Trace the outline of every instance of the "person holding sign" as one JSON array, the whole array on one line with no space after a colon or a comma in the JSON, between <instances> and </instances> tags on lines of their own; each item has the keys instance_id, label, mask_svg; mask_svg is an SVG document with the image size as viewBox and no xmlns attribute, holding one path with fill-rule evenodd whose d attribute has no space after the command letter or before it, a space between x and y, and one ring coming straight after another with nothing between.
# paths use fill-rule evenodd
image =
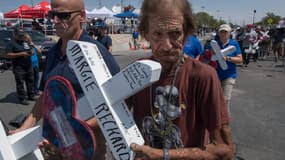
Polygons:
<instances>
[{"instance_id":1,"label":"person holding sign","mask_svg":"<svg viewBox=\"0 0 285 160\"><path fill-rule=\"evenodd\" d=\"M194 31L194 23L191 6L187 0L144 0L141 10L141 20L139 28L139 32L145 39L149 41L152 49L152 54L148 59L159 62L162 66L162 71L159 81L144 89L128 99L128 104L133 107L133 112L136 123L143 135L145 140L145 145L131 144L132 150L136 152L136 159L162 159L166 160L173 159L220 159L229 160L233 158L233 144L229 127L230 121L220 82L214 69L207 65L186 56L182 53L183 44L189 34Z\"/></svg>"},{"instance_id":2,"label":"person holding sign","mask_svg":"<svg viewBox=\"0 0 285 160\"><path fill-rule=\"evenodd\" d=\"M75 92L76 98L79 98L83 96L83 92L77 79L66 57L66 52L67 44L69 40L76 40L89 42L94 43L98 46L98 48L112 75L113 75L119 71L119 67L112 55L107 50L103 45L96 41L85 32L81 27L81 22L85 21L86 17L85 9L83 0L51 0L51 9L48 14L49 18L53 19L55 25L56 33L60 38L57 44L50 49L47 54L47 60L44 72L43 73L39 89L43 91L45 84L50 77L55 76L61 76L68 80L71 84ZM43 104L43 97L42 94L36 102L34 107L23 124L20 128L9 132L14 133L31 127L35 125L43 116L42 110ZM91 126L93 126L94 130L99 131L99 127L97 130L96 122L95 118L91 118L86 122ZM102 146L106 143L98 144L98 142L104 140L103 136L99 138L96 133L97 146ZM97 153L101 155L105 151L97 150Z\"/></svg>"}]
</instances>

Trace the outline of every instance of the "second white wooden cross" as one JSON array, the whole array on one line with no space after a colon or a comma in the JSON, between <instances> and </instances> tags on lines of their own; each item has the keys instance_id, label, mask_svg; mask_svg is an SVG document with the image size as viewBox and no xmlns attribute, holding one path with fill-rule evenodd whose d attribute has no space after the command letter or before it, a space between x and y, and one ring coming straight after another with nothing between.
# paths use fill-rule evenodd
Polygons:
<instances>
[{"instance_id":1,"label":"second white wooden cross","mask_svg":"<svg viewBox=\"0 0 285 160\"><path fill-rule=\"evenodd\" d=\"M232 53L237 50L236 49L234 46L229 46L224 49L221 50L218 44L215 40L212 40L210 44L213 49L215 53L216 54L213 54L211 59L213 60L211 61L218 61L219 64L222 69L225 70L228 68L227 64L224 58L224 56L226 56L231 53Z\"/></svg>"}]
</instances>

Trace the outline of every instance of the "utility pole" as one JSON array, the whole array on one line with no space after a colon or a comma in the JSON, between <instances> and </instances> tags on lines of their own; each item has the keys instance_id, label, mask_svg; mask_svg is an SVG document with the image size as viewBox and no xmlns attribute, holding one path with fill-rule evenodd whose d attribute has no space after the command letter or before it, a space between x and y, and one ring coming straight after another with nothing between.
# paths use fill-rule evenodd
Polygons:
<instances>
[{"instance_id":1,"label":"utility pole","mask_svg":"<svg viewBox=\"0 0 285 160\"><path fill-rule=\"evenodd\" d=\"M256 9L254 9L253 14L253 26L255 23L255 19Z\"/></svg>"},{"instance_id":2,"label":"utility pole","mask_svg":"<svg viewBox=\"0 0 285 160\"><path fill-rule=\"evenodd\" d=\"M101 0L98 0L99 6L101 9L102 7L102 5Z\"/></svg>"},{"instance_id":3,"label":"utility pole","mask_svg":"<svg viewBox=\"0 0 285 160\"><path fill-rule=\"evenodd\" d=\"M120 4L121 6L121 12L123 12L123 0L121 0Z\"/></svg>"},{"instance_id":4,"label":"utility pole","mask_svg":"<svg viewBox=\"0 0 285 160\"><path fill-rule=\"evenodd\" d=\"M204 12L205 6L200 7L202 8L202 12Z\"/></svg>"},{"instance_id":5,"label":"utility pole","mask_svg":"<svg viewBox=\"0 0 285 160\"><path fill-rule=\"evenodd\" d=\"M219 19L219 15L220 11L218 8L217 13L217 21Z\"/></svg>"}]
</instances>

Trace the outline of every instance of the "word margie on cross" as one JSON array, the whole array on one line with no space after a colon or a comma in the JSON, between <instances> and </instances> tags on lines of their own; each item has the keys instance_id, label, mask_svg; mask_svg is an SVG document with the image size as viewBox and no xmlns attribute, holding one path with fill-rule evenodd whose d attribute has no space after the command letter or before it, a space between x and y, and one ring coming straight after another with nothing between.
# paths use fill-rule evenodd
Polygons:
<instances>
[{"instance_id":1,"label":"word margie on cross","mask_svg":"<svg viewBox=\"0 0 285 160\"><path fill-rule=\"evenodd\" d=\"M76 67L80 73L80 74L82 78L85 83L85 87L88 92L90 88L91 89L93 90L96 88L94 88L95 86L98 90L98 86L97 84L94 80L92 72L87 62L84 57L80 48L78 45L75 45L74 47L70 49L71 53L74 53L70 56L74 58L71 60L73 60ZM86 50L86 53L88 53L88 50Z\"/></svg>"}]
</instances>

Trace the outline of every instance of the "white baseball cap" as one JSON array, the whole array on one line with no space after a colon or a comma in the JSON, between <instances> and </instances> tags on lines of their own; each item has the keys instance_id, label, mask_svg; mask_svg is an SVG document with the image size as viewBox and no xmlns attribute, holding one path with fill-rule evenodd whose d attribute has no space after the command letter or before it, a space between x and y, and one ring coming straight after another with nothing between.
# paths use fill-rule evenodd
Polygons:
<instances>
[{"instance_id":1,"label":"white baseball cap","mask_svg":"<svg viewBox=\"0 0 285 160\"><path fill-rule=\"evenodd\" d=\"M231 32L232 30L229 24L222 24L219 28L219 32L222 31L224 31Z\"/></svg>"}]
</instances>

